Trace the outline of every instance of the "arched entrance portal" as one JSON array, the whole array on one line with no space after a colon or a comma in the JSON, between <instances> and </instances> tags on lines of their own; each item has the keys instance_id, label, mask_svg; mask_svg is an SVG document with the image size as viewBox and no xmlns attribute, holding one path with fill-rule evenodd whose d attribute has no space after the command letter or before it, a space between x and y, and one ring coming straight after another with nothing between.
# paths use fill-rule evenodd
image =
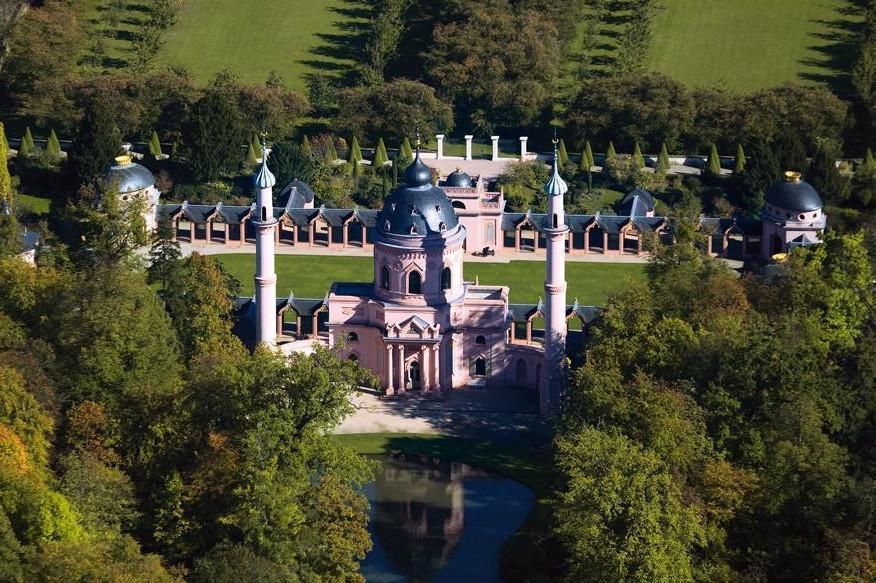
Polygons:
<instances>
[{"instance_id":1,"label":"arched entrance portal","mask_svg":"<svg viewBox=\"0 0 876 583\"><path fill-rule=\"evenodd\" d=\"M777 234L775 234L770 238L771 248L770 254L773 255L781 253L785 251L784 246L783 239Z\"/></svg>"},{"instance_id":2,"label":"arched entrance portal","mask_svg":"<svg viewBox=\"0 0 876 583\"><path fill-rule=\"evenodd\" d=\"M418 361L414 360L409 365L408 370L408 374L409 388L412 390L421 390L421 372L420 365Z\"/></svg>"}]
</instances>

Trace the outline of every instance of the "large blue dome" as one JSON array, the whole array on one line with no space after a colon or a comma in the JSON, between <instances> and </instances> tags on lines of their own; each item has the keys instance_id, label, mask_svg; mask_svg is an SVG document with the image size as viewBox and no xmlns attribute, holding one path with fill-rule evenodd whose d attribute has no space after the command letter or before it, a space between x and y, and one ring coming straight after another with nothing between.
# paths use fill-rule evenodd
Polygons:
<instances>
[{"instance_id":1,"label":"large blue dome","mask_svg":"<svg viewBox=\"0 0 876 583\"><path fill-rule=\"evenodd\" d=\"M443 191L431 183L431 169L424 164L417 153L415 160L405 171L404 176L405 183L392 192L384 201L384 205L377 218L378 232L396 235L421 237L454 229L458 226L458 219L449 199Z\"/></svg>"},{"instance_id":2,"label":"large blue dome","mask_svg":"<svg viewBox=\"0 0 876 583\"><path fill-rule=\"evenodd\" d=\"M124 194L145 189L154 186L155 178L153 174L145 167L139 164L132 162L130 156L120 156L115 159L115 163L108 168L103 178L103 182L104 188L108 189L113 188L118 194Z\"/></svg>"},{"instance_id":3,"label":"large blue dome","mask_svg":"<svg viewBox=\"0 0 876 583\"><path fill-rule=\"evenodd\" d=\"M784 180L773 184L766 192L765 201L771 205L789 211L808 212L821 209L824 205L820 196L813 186L801 179L801 174L794 172L787 172Z\"/></svg>"}]
</instances>

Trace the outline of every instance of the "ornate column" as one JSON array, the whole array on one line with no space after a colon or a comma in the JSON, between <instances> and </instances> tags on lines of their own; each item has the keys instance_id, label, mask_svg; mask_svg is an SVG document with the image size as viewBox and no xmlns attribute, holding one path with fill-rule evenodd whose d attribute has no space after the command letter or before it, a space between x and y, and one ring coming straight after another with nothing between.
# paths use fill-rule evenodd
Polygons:
<instances>
[{"instance_id":1,"label":"ornate column","mask_svg":"<svg viewBox=\"0 0 876 583\"><path fill-rule=\"evenodd\" d=\"M518 139L520 140L520 161L525 161L527 153L527 146L528 136L522 136Z\"/></svg>"},{"instance_id":2,"label":"ornate column","mask_svg":"<svg viewBox=\"0 0 876 583\"><path fill-rule=\"evenodd\" d=\"M171 221L172 231L172 241L177 241L177 235L179 227L179 219L177 218L178 219L174 219Z\"/></svg>"},{"instance_id":3,"label":"ornate column","mask_svg":"<svg viewBox=\"0 0 876 583\"><path fill-rule=\"evenodd\" d=\"M521 230L519 227L515 229L515 252L519 253L520 251L521 237Z\"/></svg>"},{"instance_id":4,"label":"ornate column","mask_svg":"<svg viewBox=\"0 0 876 583\"><path fill-rule=\"evenodd\" d=\"M387 355L386 358L386 395L393 395L395 392L393 368L393 353L394 347L390 343L385 346Z\"/></svg>"},{"instance_id":5,"label":"ornate column","mask_svg":"<svg viewBox=\"0 0 876 583\"><path fill-rule=\"evenodd\" d=\"M590 246L589 242L590 238L590 229L588 229L584 231L584 253L586 254L590 253Z\"/></svg>"},{"instance_id":6,"label":"ornate column","mask_svg":"<svg viewBox=\"0 0 876 583\"><path fill-rule=\"evenodd\" d=\"M405 363L406 354L405 353L405 344L399 344L399 355L397 373L397 392L402 393L406 392Z\"/></svg>"},{"instance_id":7,"label":"ornate column","mask_svg":"<svg viewBox=\"0 0 876 583\"><path fill-rule=\"evenodd\" d=\"M473 135L465 135L465 160L472 160L472 145Z\"/></svg>"},{"instance_id":8,"label":"ornate column","mask_svg":"<svg viewBox=\"0 0 876 583\"><path fill-rule=\"evenodd\" d=\"M421 356L420 361L422 378L421 379L421 387L424 392L427 392L431 387L431 364L428 358L429 354L428 346L424 344L420 348L420 354Z\"/></svg>"},{"instance_id":9,"label":"ornate column","mask_svg":"<svg viewBox=\"0 0 876 583\"><path fill-rule=\"evenodd\" d=\"M512 320L510 330L510 342L513 344L516 338L516 324L517 323Z\"/></svg>"},{"instance_id":10,"label":"ornate column","mask_svg":"<svg viewBox=\"0 0 876 583\"><path fill-rule=\"evenodd\" d=\"M256 230L256 267L254 279L256 302L256 341L271 346L275 345L277 332L276 321L277 313L276 298L275 241L277 220L273 212L272 188L275 184L275 178L267 166L267 153L263 148L261 169L254 177L254 187L258 190L254 225Z\"/></svg>"},{"instance_id":11,"label":"ornate column","mask_svg":"<svg viewBox=\"0 0 876 583\"><path fill-rule=\"evenodd\" d=\"M500 136L495 135L491 136L492 146L492 155L491 160L495 161L499 159L499 143Z\"/></svg>"},{"instance_id":12,"label":"ornate column","mask_svg":"<svg viewBox=\"0 0 876 583\"><path fill-rule=\"evenodd\" d=\"M349 223L344 223L342 227L342 236L343 238L342 243L342 247L345 248L348 246L348 231Z\"/></svg>"},{"instance_id":13,"label":"ornate column","mask_svg":"<svg viewBox=\"0 0 876 583\"><path fill-rule=\"evenodd\" d=\"M528 345L532 343L532 330L533 326L532 322L532 318L531 318L527 320L526 325L526 342Z\"/></svg>"},{"instance_id":14,"label":"ornate column","mask_svg":"<svg viewBox=\"0 0 876 583\"><path fill-rule=\"evenodd\" d=\"M211 243L212 235L212 222L208 219L205 226L206 244L210 245L209 244Z\"/></svg>"},{"instance_id":15,"label":"ornate column","mask_svg":"<svg viewBox=\"0 0 876 583\"><path fill-rule=\"evenodd\" d=\"M643 234L639 233L637 237L637 254L642 254L643 250Z\"/></svg>"},{"instance_id":16,"label":"ornate column","mask_svg":"<svg viewBox=\"0 0 876 583\"><path fill-rule=\"evenodd\" d=\"M279 336L283 334L283 323L284 319L282 313L277 314L277 335Z\"/></svg>"},{"instance_id":17,"label":"ornate column","mask_svg":"<svg viewBox=\"0 0 876 583\"><path fill-rule=\"evenodd\" d=\"M311 316L312 320L312 337L314 338L318 338L318 313L316 313Z\"/></svg>"},{"instance_id":18,"label":"ornate column","mask_svg":"<svg viewBox=\"0 0 876 583\"><path fill-rule=\"evenodd\" d=\"M194 244L196 239L196 225L194 221L189 221L190 227L190 241L193 245Z\"/></svg>"},{"instance_id":19,"label":"ornate column","mask_svg":"<svg viewBox=\"0 0 876 583\"><path fill-rule=\"evenodd\" d=\"M445 134L436 134L437 148L436 159L442 159L444 156L444 142Z\"/></svg>"},{"instance_id":20,"label":"ornate column","mask_svg":"<svg viewBox=\"0 0 876 583\"><path fill-rule=\"evenodd\" d=\"M440 390L440 378L439 355L439 344L434 344L431 348L431 355L430 360L432 367L432 373L431 377L430 390Z\"/></svg>"},{"instance_id":21,"label":"ornate column","mask_svg":"<svg viewBox=\"0 0 876 583\"><path fill-rule=\"evenodd\" d=\"M608 233L603 228L603 254L607 254L608 252Z\"/></svg>"}]
</instances>

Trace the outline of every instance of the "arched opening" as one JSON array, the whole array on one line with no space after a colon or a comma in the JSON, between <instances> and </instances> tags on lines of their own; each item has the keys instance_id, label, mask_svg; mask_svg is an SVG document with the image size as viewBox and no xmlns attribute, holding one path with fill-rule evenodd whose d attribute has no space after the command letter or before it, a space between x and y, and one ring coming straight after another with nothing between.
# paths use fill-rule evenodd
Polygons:
<instances>
[{"instance_id":1,"label":"arched opening","mask_svg":"<svg viewBox=\"0 0 876 583\"><path fill-rule=\"evenodd\" d=\"M267 220L267 211L266 207L262 206L261 209L261 218L262 222L266 222Z\"/></svg>"},{"instance_id":2,"label":"arched opening","mask_svg":"<svg viewBox=\"0 0 876 583\"><path fill-rule=\"evenodd\" d=\"M421 290L422 286L422 281L420 273L416 271L410 271L408 278L408 294L419 294L423 292Z\"/></svg>"},{"instance_id":3,"label":"arched opening","mask_svg":"<svg viewBox=\"0 0 876 583\"><path fill-rule=\"evenodd\" d=\"M483 357L479 357L475 360L474 367L474 376L481 377L486 377L486 361Z\"/></svg>"},{"instance_id":4,"label":"arched opening","mask_svg":"<svg viewBox=\"0 0 876 583\"><path fill-rule=\"evenodd\" d=\"M358 356L355 354L351 354L348 356L348 360L354 362L358 362Z\"/></svg>"},{"instance_id":5,"label":"arched opening","mask_svg":"<svg viewBox=\"0 0 876 583\"><path fill-rule=\"evenodd\" d=\"M770 254L773 255L778 254L784 252L784 245L782 239L778 234L774 234L771 238L771 249Z\"/></svg>"},{"instance_id":6,"label":"arched opening","mask_svg":"<svg viewBox=\"0 0 876 583\"><path fill-rule=\"evenodd\" d=\"M554 229L557 229L558 227L558 214L556 213L554 213L552 217L552 225Z\"/></svg>"},{"instance_id":7,"label":"arched opening","mask_svg":"<svg viewBox=\"0 0 876 583\"><path fill-rule=\"evenodd\" d=\"M386 290L390 290L390 272L388 266L383 266L381 272L381 285L382 289Z\"/></svg>"},{"instance_id":8,"label":"arched opening","mask_svg":"<svg viewBox=\"0 0 876 583\"><path fill-rule=\"evenodd\" d=\"M449 267L445 267L442 271L441 278L441 289L446 290L450 289L451 285L452 275L451 269Z\"/></svg>"},{"instance_id":9,"label":"arched opening","mask_svg":"<svg viewBox=\"0 0 876 583\"><path fill-rule=\"evenodd\" d=\"M455 209L465 210L465 205L463 202L456 200L455 199L452 203L452 207Z\"/></svg>"},{"instance_id":10,"label":"arched opening","mask_svg":"<svg viewBox=\"0 0 876 583\"><path fill-rule=\"evenodd\" d=\"M475 340L475 344L479 345L483 345L486 344L486 340L484 336L482 335L478 335Z\"/></svg>"},{"instance_id":11,"label":"arched opening","mask_svg":"<svg viewBox=\"0 0 876 583\"><path fill-rule=\"evenodd\" d=\"M419 390L421 387L421 373L420 366L418 361L414 360L410 364L408 368L408 376L409 386L411 390Z\"/></svg>"},{"instance_id":12,"label":"arched opening","mask_svg":"<svg viewBox=\"0 0 876 583\"><path fill-rule=\"evenodd\" d=\"M527 365L525 360L521 358L517 360L516 367L516 382L519 384L525 384L527 380Z\"/></svg>"},{"instance_id":13,"label":"arched opening","mask_svg":"<svg viewBox=\"0 0 876 583\"><path fill-rule=\"evenodd\" d=\"M347 341L350 342L357 342L358 340L358 334L355 332L349 332L347 335Z\"/></svg>"}]
</instances>

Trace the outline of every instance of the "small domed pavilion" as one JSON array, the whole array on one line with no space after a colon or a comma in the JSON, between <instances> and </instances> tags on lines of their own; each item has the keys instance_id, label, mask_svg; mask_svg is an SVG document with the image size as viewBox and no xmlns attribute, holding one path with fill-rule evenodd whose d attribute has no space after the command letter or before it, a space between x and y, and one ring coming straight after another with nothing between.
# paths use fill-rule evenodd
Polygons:
<instances>
[{"instance_id":1,"label":"small domed pavilion","mask_svg":"<svg viewBox=\"0 0 876 583\"><path fill-rule=\"evenodd\" d=\"M765 261L777 255L789 252L796 247L817 245L826 226L826 216L823 211L824 202L813 186L803 180L800 172L785 172L784 180L774 183L767 191L761 216L762 222L761 255Z\"/></svg>"}]
</instances>

